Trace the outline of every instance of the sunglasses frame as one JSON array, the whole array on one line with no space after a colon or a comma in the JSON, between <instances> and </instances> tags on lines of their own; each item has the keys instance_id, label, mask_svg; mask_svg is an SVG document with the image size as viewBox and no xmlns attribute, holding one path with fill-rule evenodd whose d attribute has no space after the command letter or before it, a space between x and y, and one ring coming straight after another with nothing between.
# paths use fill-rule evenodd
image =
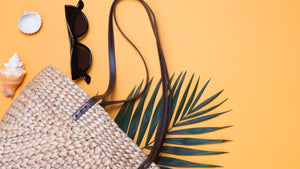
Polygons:
<instances>
[{"instance_id":1,"label":"sunglasses frame","mask_svg":"<svg viewBox=\"0 0 300 169\"><path fill-rule=\"evenodd\" d=\"M79 42L78 43L78 38L82 37L88 30L88 21L85 15L82 11L84 5L82 1L83 0L79 0L79 1L76 7L71 5L65 5L65 11L67 24L69 39L70 43L71 63L71 68L72 80L75 80L81 77L85 80L87 84L89 84L91 80L91 78L86 72L89 68L91 65L92 59L92 55L90 49L85 45ZM74 57L81 57L76 54L76 50L79 49L77 46L84 48L88 51L89 55L89 59L88 64L85 68L80 68L78 61L77 60L79 59ZM78 34L79 35L74 34L75 21L74 20L75 16L77 15L80 14L83 18L86 24L86 27L82 33Z\"/></svg>"}]
</instances>

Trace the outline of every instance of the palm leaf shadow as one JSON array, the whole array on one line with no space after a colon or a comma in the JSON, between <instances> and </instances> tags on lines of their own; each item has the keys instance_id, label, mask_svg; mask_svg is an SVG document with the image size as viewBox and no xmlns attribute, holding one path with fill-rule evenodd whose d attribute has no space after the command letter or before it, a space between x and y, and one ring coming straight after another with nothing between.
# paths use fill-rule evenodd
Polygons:
<instances>
[{"instance_id":1,"label":"palm leaf shadow","mask_svg":"<svg viewBox=\"0 0 300 169\"><path fill-rule=\"evenodd\" d=\"M226 152L197 150L187 147L193 145L201 145L217 143L223 143L229 141L224 139L207 139L193 138L192 136L196 134L202 134L226 128L231 126L215 127L202 127L190 128L189 125L196 124L212 119L230 111L231 110L212 114L207 114L218 107L228 100L226 99L212 106L209 105L223 92L223 89L207 99L203 101L199 101L202 97L205 90L209 84L210 80L205 83L198 93L199 77L192 89L192 85L194 80L194 75L192 75L188 82L187 86L183 88L184 81L186 80L186 72L178 75L173 83L171 90L173 94L171 99L173 104L170 115L172 119L170 123L165 143L171 143L173 146L168 146L164 144L161 150L164 154L173 154L183 157L181 158L167 157L161 154L157 163L161 168L178 167L206 167L208 168L220 166L209 164L195 163L184 160L184 156L189 155L209 155L222 154ZM115 121L119 126L131 139L135 141L138 146L143 149L151 149L154 143L155 131L158 127L162 103L161 96L159 99L158 97L161 81L157 83L145 107L146 100L148 97L150 87L154 79L151 79L150 83L145 93L141 97L140 99L124 103L115 117ZM128 98L139 93L142 83L141 83L135 92L134 88L129 94ZM186 135L186 137L175 137L180 135ZM174 73L170 80L172 82L174 78ZM168 138L171 134L173 138Z\"/></svg>"}]
</instances>

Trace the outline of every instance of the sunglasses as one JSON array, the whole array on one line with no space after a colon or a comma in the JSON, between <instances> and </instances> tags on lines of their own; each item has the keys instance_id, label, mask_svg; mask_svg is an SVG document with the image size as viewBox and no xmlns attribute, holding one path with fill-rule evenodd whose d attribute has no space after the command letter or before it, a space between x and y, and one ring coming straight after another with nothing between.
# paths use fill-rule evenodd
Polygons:
<instances>
[{"instance_id":1,"label":"sunglasses","mask_svg":"<svg viewBox=\"0 0 300 169\"><path fill-rule=\"evenodd\" d=\"M89 68L91 64L92 60L92 55L90 49L82 43L78 42L78 38L81 37L87 32L88 28L88 21L86 17L81 10L83 9L84 5L84 3L80 0L79 1L77 5L78 6L65 5L65 10L68 32L70 42L71 62L71 69L72 79L75 80L81 77L85 80L87 84L89 84L91 80L91 78L86 72Z\"/></svg>"}]
</instances>

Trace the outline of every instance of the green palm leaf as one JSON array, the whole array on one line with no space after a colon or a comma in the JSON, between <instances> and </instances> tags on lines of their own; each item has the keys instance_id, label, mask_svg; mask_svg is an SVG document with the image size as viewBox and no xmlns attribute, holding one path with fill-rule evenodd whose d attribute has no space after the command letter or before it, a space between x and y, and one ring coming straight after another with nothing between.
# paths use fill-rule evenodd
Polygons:
<instances>
[{"instance_id":1,"label":"green palm leaf","mask_svg":"<svg viewBox=\"0 0 300 169\"><path fill-rule=\"evenodd\" d=\"M160 166L161 169L171 169L171 168Z\"/></svg>"},{"instance_id":2,"label":"green palm leaf","mask_svg":"<svg viewBox=\"0 0 300 169\"><path fill-rule=\"evenodd\" d=\"M191 77L189 82L182 97L179 105L177 109L177 112L174 119L173 126L176 123L180 115L187 97L189 89L190 89L191 84L193 80L194 75L191 76L193 77ZM178 94L180 92L182 84L184 80L185 74L181 81L180 88L176 89L178 90ZM177 96L179 95L175 96L175 97L179 97ZM178 99L176 98L175 98L176 100Z\"/></svg>"},{"instance_id":3,"label":"green palm leaf","mask_svg":"<svg viewBox=\"0 0 300 169\"><path fill-rule=\"evenodd\" d=\"M172 98L172 103L174 104L172 105L172 110L170 115L172 117L175 109L175 107L177 103L177 100L178 100L178 96L180 92L181 87L183 83L183 80L180 81L182 75L182 73L180 73L175 82L173 85L171 90L173 94L174 93L177 86L179 84L178 88L179 88L179 90L176 90L176 93L174 94L174 97ZM185 72L182 79L184 79L186 74ZM181 82L179 83L179 81ZM173 77L174 75L172 76Z\"/></svg>"},{"instance_id":4,"label":"green palm leaf","mask_svg":"<svg viewBox=\"0 0 300 169\"><path fill-rule=\"evenodd\" d=\"M191 148L190 145L200 145L218 143L223 143L230 140L218 139L208 139L192 138L192 136L196 134L198 135L226 128L232 126L214 127L199 127L190 128L189 125L194 124L199 124L204 121L212 119L230 111L224 111L217 113L210 113L228 100L226 99L219 103L212 106L209 105L223 92L223 90L208 98L201 101L210 80L205 83L199 92L197 92L200 82L199 77L193 86L194 76L193 74L189 80L188 83L184 88L184 82L186 78L186 72L179 74L176 79L171 88L172 95L169 99L173 103L170 114L172 121L170 124L165 142L173 144L172 146L163 145L160 151L168 154L175 154L181 158L173 158L160 155L158 162L161 168L180 167L220 167L216 165L197 163L184 160L184 156L189 155L209 155L222 154L225 152L200 150ZM151 79L150 84L145 92L139 100L135 100L123 104L118 113L115 120L122 130L127 133L129 137L136 141L136 144L140 146L143 149L151 149L154 143L154 137L159 123L161 111L162 103L161 97L156 101L161 83L161 80L157 83L148 101L146 102L153 79ZM128 97L138 94L142 84L140 84L138 88L132 90ZM189 136L184 138L179 137L176 135L184 135ZM170 82L173 79L174 75L170 78ZM175 145L180 145L180 147L174 146ZM140 143L144 140L144 144ZM172 138L168 137L172 135Z\"/></svg>"},{"instance_id":5,"label":"green palm leaf","mask_svg":"<svg viewBox=\"0 0 300 169\"><path fill-rule=\"evenodd\" d=\"M137 145L140 145L143 137L144 137L144 135L149 124L149 123L153 109L156 97L161 83L161 81L159 81L149 101L146 109L143 116L142 121L139 127L140 127L140 129L137 140ZM150 88L150 85L149 86Z\"/></svg>"},{"instance_id":6,"label":"green palm leaf","mask_svg":"<svg viewBox=\"0 0 300 169\"><path fill-rule=\"evenodd\" d=\"M185 107L182 113L180 114L182 114L181 119L186 116L186 114L191 105L195 95L196 91L198 87L199 81L199 77L197 81L197 82L189 98L189 99L185 105Z\"/></svg>"},{"instance_id":7,"label":"green palm leaf","mask_svg":"<svg viewBox=\"0 0 300 169\"><path fill-rule=\"evenodd\" d=\"M192 110L198 102L204 91L208 85L210 81L209 79L202 88L198 94L191 107L189 112L187 113L190 114Z\"/></svg>"},{"instance_id":8,"label":"green palm leaf","mask_svg":"<svg viewBox=\"0 0 300 169\"><path fill-rule=\"evenodd\" d=\"M137 127L135 127L139 125L139 123L142 113L142 111L144 106L145 100L147 96L149 89L149 88L151 84L153 79L151 79L149 83L149 85L146 90L144 94L142 96L140 100L132 117L130 125L128 132L128 135L132 140L135 136L137 131Z\"/></svg>"},{"instance_id":9,"label":"green palm leaf","mask_svg":"<svg viewBox=\"0 0 300 169\"><path fill-rule=\"evenodd\" d=\"M221 91L211 97L204 101L193 109L191 109L189 114L191 114L191 113L196 111L200 109L211 102L220 95L223 91L222 89Z\"/></svg>"},{"instance_id":10,"label":"green palm leaf","mask_svg":"<svg viewBox=\"0 0 300 169\"><path fill-rule=\"evenodd\" d=\"M230 127L232 126L226 126L224 127L205 127L193 128L178 130L176 130L168 132L168 134L177 135L187 135L202 134L218 130Z\"/></svg>"},{"instance_id":11,"label":"green palm leaf","mask_svg":"<svg viewBox=\"0 0 300 169\"><path fill-rule=\"evenodd\" d=\"M135 102L136 101L132 101L130 102L128 103L130 104L124 103L126 104L126 108L121 110L124 110L124 112L120 112L120 113L122 116L121 115L119 120L118 118L118 123L117 123L122 130L123 130L126 134L129 126L129 123L131 119L131 117L133 110ZM143 83L141 83L138 88L134 95L135 96L137 96L141 88L142 84Z\"/></svg>"},{"instance_id":12,"label":"green palm leaf","mask_svg":"<svg viewBox=\"0 0 300 169\"><path fill-rule=\"evenodd\" d=\"M217 140L211 139L207 139L191 138L166 138L165 141L165 143L170 143L180 145L188 145L186 146L193 145L201 145L217 143L221 143L229 141L230 140L223 140L219 139Z\"/></svg>"},{"instance_id":13,"label":"green palm leaf","mask_svg":"<svg viewBox=\"0 0 300 169\"><path fill-rule=\"evenodd\" d=\"M173 154L178 155L209 155L222 154L226 152L207 151L199 150L189 148L185 148L172 146L163 146L161 150L161 152ZM148 146L144 148L151 150L152 148L152 146Z\"/></svg>"},{"instance_id":14,"label":"green palm leaf","mask_svg":"<svg viewBox=\"0 0 300 169\"><path fill-rule=\"evenodd\" d=\"M120 127L121 125L121 124L125 116L125 112L127 107L129 103L130 102L125 102L120 109L118 114L117 115L114 120ZM134 88L130 93L127 98L128 100L133 95L135 88Z\"/></svg>"},{"instance_id":15,"label":"green palm leaf","mask_svg":"<svg viewBox=\"0 0 300 169\"><path fill-rule=\"evenodd\" d=\"M226 112L217 113L209 115L203 116L193 119L179 123L176 125L175 126L175 127L188 125L191 124L202 122L213 118L223 114L227 112L230 112L228 111L224 111Z\"/></svg>"},{"instance_id":16,"label":"green palm leaf","mask_svg":"<svg viewBox=\"0 0 300 169\"><path fill-rule=\"evenodd\" d=\"M183 120L196 117L202 115L211 111L218 107L228 100L229 99L225 99L225 100L218 104L207 109L194 113L190 114L183 118Z\"/></svg>"},{"instance_id":17,"label":"green palm leaf","mask_svg":"<svg viewBox=\"0 0 300 169\"><path fill-rule=\"evenodd\" d=\"M159 156L158 164L172 167L203 167L208 168L219 167L221 166L207 164L195 163L179 159L169 157L165 157L161 156L160 158Z\"/></svg>"},{"instance_id":18,"label":"green palm leaf","mask_svg":"<svg viewBox=\"0 0 300 169\"><path fill-rule=\"evenodd\" d=\"M158 122L160 117L162 105L162 98L161 98L158 103L152 117L152 119L149 130L148 131L148 137L147 135L146 145L148 145L150 141L150 140L153 136L155 130L158 125Z\"/></svg>"}]
</instances>

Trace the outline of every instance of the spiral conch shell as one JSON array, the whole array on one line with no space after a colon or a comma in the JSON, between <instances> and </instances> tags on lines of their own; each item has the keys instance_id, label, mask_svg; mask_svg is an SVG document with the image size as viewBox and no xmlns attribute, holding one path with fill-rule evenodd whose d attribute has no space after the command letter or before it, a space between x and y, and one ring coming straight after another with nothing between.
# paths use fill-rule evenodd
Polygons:
<instances>
[{"instance_id":1,"label":"spiral conch shell","mask_svg":"<svg viewBox=\"0 0 300 169\"><path fill-rule=\"evenodd\" d=\"M9 59L9 62L4 64L5 67L1 69L0 70L1 87L2 91L5 96L13 98L14 95L16 90L23 81L26 72L24 69L23 62L21 62L16 53Z\"/></svg>"}]
</instances>

